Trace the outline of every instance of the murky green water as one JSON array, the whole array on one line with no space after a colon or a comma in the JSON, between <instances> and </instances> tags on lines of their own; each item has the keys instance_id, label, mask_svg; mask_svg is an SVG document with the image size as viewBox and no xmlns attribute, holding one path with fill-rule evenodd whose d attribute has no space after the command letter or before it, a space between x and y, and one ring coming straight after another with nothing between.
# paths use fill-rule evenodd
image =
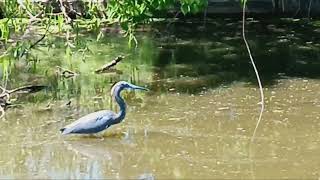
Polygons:
<instances>
[{"instance_id":1,"label":"murky green water","mask_svg":"<svg viewBox=\"0 0 320 180\"><path fill-rule=\"evenodd\" d=\"M304 29L297 29L299 22L290 26L283 22L275 25L266 23L252 22L249 31L249 38L265 84L266 108L255 141L250 150L249 145L259 112L259 92L256 86L255 78L240 37L239 23L229 24L234 21L230 19L230 23L221 25L219 21L208 23L206 29L202 29L172 27L171 32L181 30L181 33L172 33L170 37L162 35L158 38L142 37L138 49L128 49L125 38L107 37L101 42L97 43L89 37L83 40L94 53L86 55L83 62L81 53L75 50L72 58L65 56L63 45L55 40L55 48L40 48L34 51L39 60L36 64L23 60L11 64L8 87L14 87L27 84L47 84L50 88L35 94L13 96L16 107L8 108L5 118L0 121L0 178L76 178L87 179L108 178L115 179L142 178L157 179L180 178L217 179L226 178L239 179L302 178L320 178L320 131L320 85L319 74L320 60L317 28L307 24ZM109 93L111 85L121 79L150 88L149 93L127 92L123 93L129 107L129 111L125 121L96 136L60 136L59 129L85 114L102 109L117 109L116 104L112 103ZM128 57L117 66L120 73L96 75L92 72L119 54L123 54ZM65 79L56 75L56 65L74 70L80 74L74 78ZM186 36L189 31L196 32L194 36ZM71 100L71 105L65 105Z\"/></svg>"}]
</instances>

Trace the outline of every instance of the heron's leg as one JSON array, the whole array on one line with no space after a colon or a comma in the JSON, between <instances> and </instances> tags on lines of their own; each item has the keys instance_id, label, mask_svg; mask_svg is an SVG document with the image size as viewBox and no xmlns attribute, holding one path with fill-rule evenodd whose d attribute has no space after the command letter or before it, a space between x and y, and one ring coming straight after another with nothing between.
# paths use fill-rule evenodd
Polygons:
<instances>
[{"instance_id":1,"label":"heron's leg","mask_svg":"<svg viewBox=\"0 0 320 180\"><path fill-rule=\"evenodd\" d=\"M104 132L100 132L96 134L94 134L94 137L102 141L104 140Z\"/></svg>"},{"instance_id":2,"label":"heron's leg","mask_svg":"<svg viewBox=\"0 0 320 180\"><path fill-rule=\"evenodd\" d=\"M92 137L94 139L98 137L94 134L83 134L83 136L82 137L91 139Z\"/></svg>"},{"instance_id":3,"label":"heron's leg","mask_svg":"<svg viewBox=\"0 0 320 180\"><path fill-rule=\"evenodd\" d=\"M121 133L125 136L122 138L126 139L129 139L130 135L131 134L127 131Z\"/></svg>"}]
</instances>

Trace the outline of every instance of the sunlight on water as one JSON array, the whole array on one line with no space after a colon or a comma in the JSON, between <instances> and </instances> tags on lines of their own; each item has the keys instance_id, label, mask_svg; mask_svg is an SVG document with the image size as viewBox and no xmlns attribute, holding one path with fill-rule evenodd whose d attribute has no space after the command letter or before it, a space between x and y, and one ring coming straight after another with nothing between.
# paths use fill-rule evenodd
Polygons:
<instances>
[{"instance_id":1,"label":"sunlight on water","mask_svg":"<svg viewBox=\"0 0 320 180\"><path fill-rule=\"evenodd\" d=\"M110 128L106 132L93 136L75 136L61 137L58 129L83 113L79 113L69 120L64 120L59 107L55 108L50 112L40 113L31 108L23 108L23 112L27 111L23 119L16 110L8 111L6 120L2 121L0 137L2 144L1 148L0 169L1 174L10 177L65 178L137 178L141 177L154 178L252 178L271 178L284 177L289 178L316 177L318 173L319 162L313 159L319 155L319 113L320 100L313 97L320 97L320 81L296 79L294 80L282 80L276 85L265 90L268 98L266 100L267 106L263 121L258 131L257 139L253 147L253 158L249 158L249 144L258 111L257 89L240 83L225 87L209 90L199 95L192 95L173 93L145 96L143 102L146 106L136 106L129 103L129 112L125 122ZM73 107L65 111L64 115L74 111ZM304 96L297 95L305 92L309 92ZM305 169L297 170L298 166Z\"/></svg>"},{"instance_id":2,"label":"sunlight on water","mask_svg":"<svg viewBox=\"0 0 320 180\"><path fill-rule=\"evenodd\" d=\"M319 138L320 118L320 80L315 78L320 74L310 63L299 65L298 60L305 53L290 49L290 58L285 57L288 47L277 46L278 50L268 56L289 61L288 65L294 73L290 74L286 68L281 69L277 64L270 62L263 52L258 51L256 56L260 63L267 61L263 68L266 108L255 141L250 152L250 141L259 111L259 92L247 58L238 47L242 39L221 37L214 35L214 40L196 40L184 39L182 32L182 40L174 45L146 38L141 39L141 47L133 50L127 48L125 39L117 38L106 39L103 43L88 41L88 45L95 53L87 55L86 62L78 60L79 54L75 53L72 60L74 64L70 67L63 59L62 47L45 51L34 52L45 60L37 64L33 73L19 66L13 68L8 87L12 88L29 82L35 84L47 84L50 88L35 94L25 95L21 94L14 96L13 102L17 106L7 109L5 118L0 121L0 178L100 179L104 178L115 179L170 179L174 178L185 179L221 179L225 178L236 179L320 178L320 154ZM146 93L129 91L121 93L128 105L128 113L124 122L96 135L83 135L61 136L59 129L86 114L101 109L118 110L117 106L110 98L110 89L113 83L120 80L126 80L142 86L146 86L151 90ZM92 72L119 54L124 54L128 57L116 67L123 73L114 73L97 75ZM72 68L81 75L74 78L65 79L57 75L55 69L49 68L56 66ZM229 32L225 32L224 36L237 36ZM257 41L258 46L267 43ZM199 59L199 63L195 63L194 59ZM304 71L313 72L305 75ZM234 41L229 44L224 41Z\"/></svg>"}]
</instances>

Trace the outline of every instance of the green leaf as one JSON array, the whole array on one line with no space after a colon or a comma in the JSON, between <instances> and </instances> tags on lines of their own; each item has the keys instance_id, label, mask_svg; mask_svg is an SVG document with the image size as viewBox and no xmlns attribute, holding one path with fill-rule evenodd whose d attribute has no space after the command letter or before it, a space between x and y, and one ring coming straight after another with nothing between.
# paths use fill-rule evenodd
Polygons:
<instances>
[{"instance_id":1,"label":"green leaf","mask_svg":"<svg viewBox=\"0 0 320 180\"><path fill-rule=\"evenodd\" d=\"M101 30L97 36L96 41L99 41L104 35L102 31Z\"/></svg>"},{"instance_id":2,"label":"green leaf","mask_svg":"<svg viewBox=\"0 0 320 180\"><path fill-rule=\"evenodd\" d=\"M129 26L128 22L124 22L120 24L121 28L125 31L128 31L129 27Z\"/></svg>"},{"instance_id":3,"label":"green leaf","mask_svg":"<svg viewBox=\"0 0 320 180\"><path fill-rule=\"evenodd\" d=\"M241 4L244 5L247 3L247 0L241 0Z\"/></svg>"},{"instance_id":4,"label":"green leaf","mask_svg":"<svg viewBox=\"0 0 320 180\"><path fill-rule=\"evenodd\" d=\"M181 10L184 15L186 15L188 11L188 6L186 4L182 4L181 6Z\"/></svg>"}]
</instances>

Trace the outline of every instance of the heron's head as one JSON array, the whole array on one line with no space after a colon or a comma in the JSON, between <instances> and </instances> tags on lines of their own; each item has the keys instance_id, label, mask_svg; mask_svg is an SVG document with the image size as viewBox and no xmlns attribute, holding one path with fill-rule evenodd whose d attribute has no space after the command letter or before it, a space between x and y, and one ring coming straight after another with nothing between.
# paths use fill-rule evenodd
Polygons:
<instances>
[{"instance_id":1,"label":"heron's head","mask_svg":"<svg viewBox=\"0 0 320 180\"><path fill-rule=\"evenodd\" d=\"M113 86L111 90L111 95L114 95L120 92L125 89L141 90L149 91L147 90L149 89L135 85L132 84L125 81L120 81L115 84Z\"/></svg>"}]
</instances>

